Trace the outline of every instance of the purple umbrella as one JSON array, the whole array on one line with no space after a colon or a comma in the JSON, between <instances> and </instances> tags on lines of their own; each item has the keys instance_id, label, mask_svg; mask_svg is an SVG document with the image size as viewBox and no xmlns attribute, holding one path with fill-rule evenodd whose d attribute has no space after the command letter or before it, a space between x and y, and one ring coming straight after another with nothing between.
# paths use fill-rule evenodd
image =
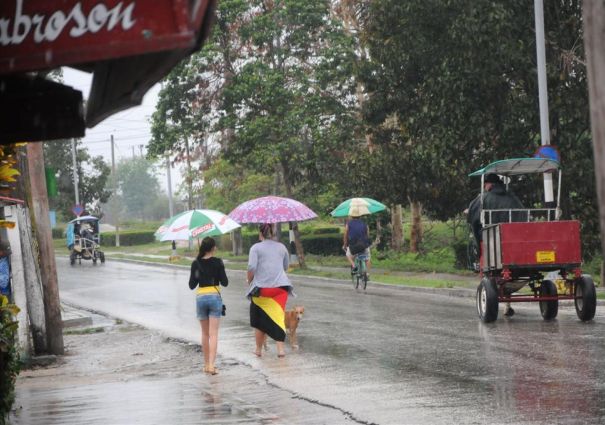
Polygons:
<instances>
[{"instance_id":1,"label":"purple umbrella","mask_svg":"<svg viewBox=\"0 0 605 425\"><path fill-rule=\"evenodd\" d=\"M241 204L228 214L229 217L238 223L266 223L297 222L317 218L317 214L303 204L297 201L292 199L274 196L267 196L247 201Z\"/></svg>"}]
</instances>

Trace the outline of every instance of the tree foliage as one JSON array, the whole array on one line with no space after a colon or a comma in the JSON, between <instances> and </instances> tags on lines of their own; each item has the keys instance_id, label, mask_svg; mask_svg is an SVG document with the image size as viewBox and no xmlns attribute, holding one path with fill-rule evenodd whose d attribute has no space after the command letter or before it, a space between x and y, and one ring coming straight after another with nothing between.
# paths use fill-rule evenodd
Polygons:
<instances>
[{"instance_id":1,"label":"tree foliage","mask_svg":"<svg viewBox=\"0 0 605 425\"><path fill-rule=\"evenodd\" d=\"M152 156L171 151L182 161L185 140L192 142L192 155L214 185L201 189L209 202L226 206L237 202L231 196L251 197L239 192L222 193L223 184L250 190L250 195L273 179L273 192L294 196L325 212L339 201L350 196L371 196L389 204L420 204L429 216L443 220L459 215L478 190L478 181L467 178L469 173L497 159L532 155L540 143L540 130L533 3L522 0L376 0L372 1L330 0L228 0L220 2L213 34L203 50L178 66L166 80L154 119ZM563 207L567 217L578 218L583 224L583 242L588 254L597 247L598 227L582 34L581 1L544 2L551 141L561 150L564 173ZM528 180L516 191L526 205L537 205L543 200L542 185Z\"/></svg>"},{"instance_id":2,"label":"tree foliage","mask_svg":"<svg viewBox=\"0 0 605 425\"><path fill-rule=\"evenodd\" d=\"M157 198L160 192L160 186L154 171L152 163L146 159L141 157L129 159L124 159L119 162L116 172L119 194L122 200L122 205L127 215L132 218L144 219L151 218L147 215L150 211L148 206L153 205Z\"/></svg>"},{"instance_id":3,"label":"tree foliage","mask_svg":"<svg viewBox=\"0 0 605 425\"><path fill-rule=\"evenodd\" d=\"M466 177L468 173L495 160L513 157L531 156L540 143L533 4L518 0L503 2L488 0L413 0L407 1L381 0L372 3L365 32L371 59L360 71L370 96L365 109L366 122L377 148L371 155L363 153L359 159L370 166L356 178L357 186L372 188L379 198L401 203L408 199L420 201L431 215L441 219L450 218L463 209L476 191L479 184ZM545 10L548 90L550 113L551 142L561 149L567 182L564 188L566 211L583 221L586 235L592 232L596 208L590 147L586 74L583 58L580 2L545 2ZM527 204L533 204L543 196L540 186L519 194ZM581 195L588 205L572 201ZM592 251L592 242L585 247Z\"/></svg>"},{"instance_id":4,"label":"tree foliage","mask_svg":"<svg viewBox=\"0 0 605 425\"><path fill-rule=\"evenodd\" d=\"M81 146L79 139L76 144L76 157L78 180L78 187L80 203L89 213L101 214L100 205L108 200L111 192L106 188L111 169L101 156L91 156L86 148ZM71 140L57 140L59 141L44 142L44 149L45 165L53 169L56 177L58 194L56 198L49 199L50 209L55 210L65 219L73 218L72 208L75 204L75 193L73 181L73 171L72 144Z\"/></svg>"}]
</instances>

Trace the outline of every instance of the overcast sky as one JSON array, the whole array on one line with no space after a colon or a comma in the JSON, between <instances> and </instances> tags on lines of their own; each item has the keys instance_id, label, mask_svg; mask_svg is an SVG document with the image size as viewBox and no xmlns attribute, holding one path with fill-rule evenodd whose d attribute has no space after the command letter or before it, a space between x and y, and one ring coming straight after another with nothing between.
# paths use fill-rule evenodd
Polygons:
<instances>
[{"instance_id":1,"label":"overcast sky","mask_svg":"<svg viewBox=\"0 0 605 425\"><path fill-rule=\"evenodd\" d=\"M129 158L146 154L146 146L150 139L150 118L155 109L160 88L159 84L155 84L146 94L141 105L134 107L113 115L103 121L91 129L86 128L86 135L82 140L84 145L92 156L102 155L111 166L111 145L110 138L113 133L115 146L115 157L116 163L123 158ZM64 67L63 72L64 84L81 91L85 99L88 97L92 78L91 74ZM173 168L171 172L173 192L178 183L179 172ZM166 190L167 180L165 172L158 176L162 187Z\"/></svg>"}]
</instances>

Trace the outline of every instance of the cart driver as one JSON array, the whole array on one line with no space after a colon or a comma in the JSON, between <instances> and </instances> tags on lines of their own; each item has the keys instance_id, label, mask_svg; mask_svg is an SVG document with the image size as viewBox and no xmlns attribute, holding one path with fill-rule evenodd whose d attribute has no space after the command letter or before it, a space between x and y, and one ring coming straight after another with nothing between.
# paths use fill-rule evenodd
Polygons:
<instances>
[{"instance_id":1,"label":"cart driver","mask_svg":"<svg viewBox=\"0 0 605 425\"><path fill-rule=\"evenodd\" d=\"M507 191L505 185L497 174L487 174L484 178L483 210L514 209L524 209L523 205L517 197ZM467 221L470 225L479 247L481 246L482 235L481 212L481 195L479 195L469 204L469 208L465 212L467 215ZM491 224L505 222L509 221L509 212L502 211L491 213ZM516 212L512 214L512 221L523 221L523 213ZM513 315L514 311L508 302L507 302L504 315L509 317Z\"/></svg>"},{"instance_id":2,"label":"cart driver","mask_svg":"<svg viewBox=\"0 0 605 425\"><path fill-rule=\"evenodd\" d=\"M91 224L86 222L81 225L80 229L80 233L81 237L85 239L85 245L88 246L88 245L93 238L93 230Z\"/></svg>"},{"instance_id":3,"label":"cart driver","mask_svg":"<svg viewBox=\"0 0 605 425\"><path fill-rule=\"evenodd\" d=\"M507 191L505 185L497 174L487 174L484 179L483 210L514 209L524 209L523 205L517 197ZM481 221L481 203L479 194L470 204L467 213L467 222L471 225L475 238L479 244L481 241L481 232L482 228ZM491 224L507 222L509 218L508 212L503 211L501 212L495 212L491 214ZM512 213L512 221L523 221L522 213Z\"/></svg>"}]
</instances>

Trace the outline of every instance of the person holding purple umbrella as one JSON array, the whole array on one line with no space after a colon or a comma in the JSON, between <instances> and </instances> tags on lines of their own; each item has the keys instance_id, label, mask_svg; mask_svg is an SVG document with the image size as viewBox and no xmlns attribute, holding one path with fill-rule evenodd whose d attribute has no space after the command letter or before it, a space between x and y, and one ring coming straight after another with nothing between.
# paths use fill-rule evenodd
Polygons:
<instances>
[{"instance_id":1,"label":"person holding purple umbrella","mask_svg":"<svg viewBox=\"0 0 605 425\"><path fill-rule=\"evenodd\" d=\"M274 232L272 224L267 223L259 225L259 242L253 245L250 250L248 264L247 279L249 286L247 297L251 300L250 309L250 321L251 327L255 328L256 356L261 357L262 351L267 335L276 341L279 359L285 357L284 342L286 337L285 320L285 309L288 297L292 292L293 287L286 274L289 264L289 256L288 251L282 243L273 240Z\"/></svg>"}]
</instances>

